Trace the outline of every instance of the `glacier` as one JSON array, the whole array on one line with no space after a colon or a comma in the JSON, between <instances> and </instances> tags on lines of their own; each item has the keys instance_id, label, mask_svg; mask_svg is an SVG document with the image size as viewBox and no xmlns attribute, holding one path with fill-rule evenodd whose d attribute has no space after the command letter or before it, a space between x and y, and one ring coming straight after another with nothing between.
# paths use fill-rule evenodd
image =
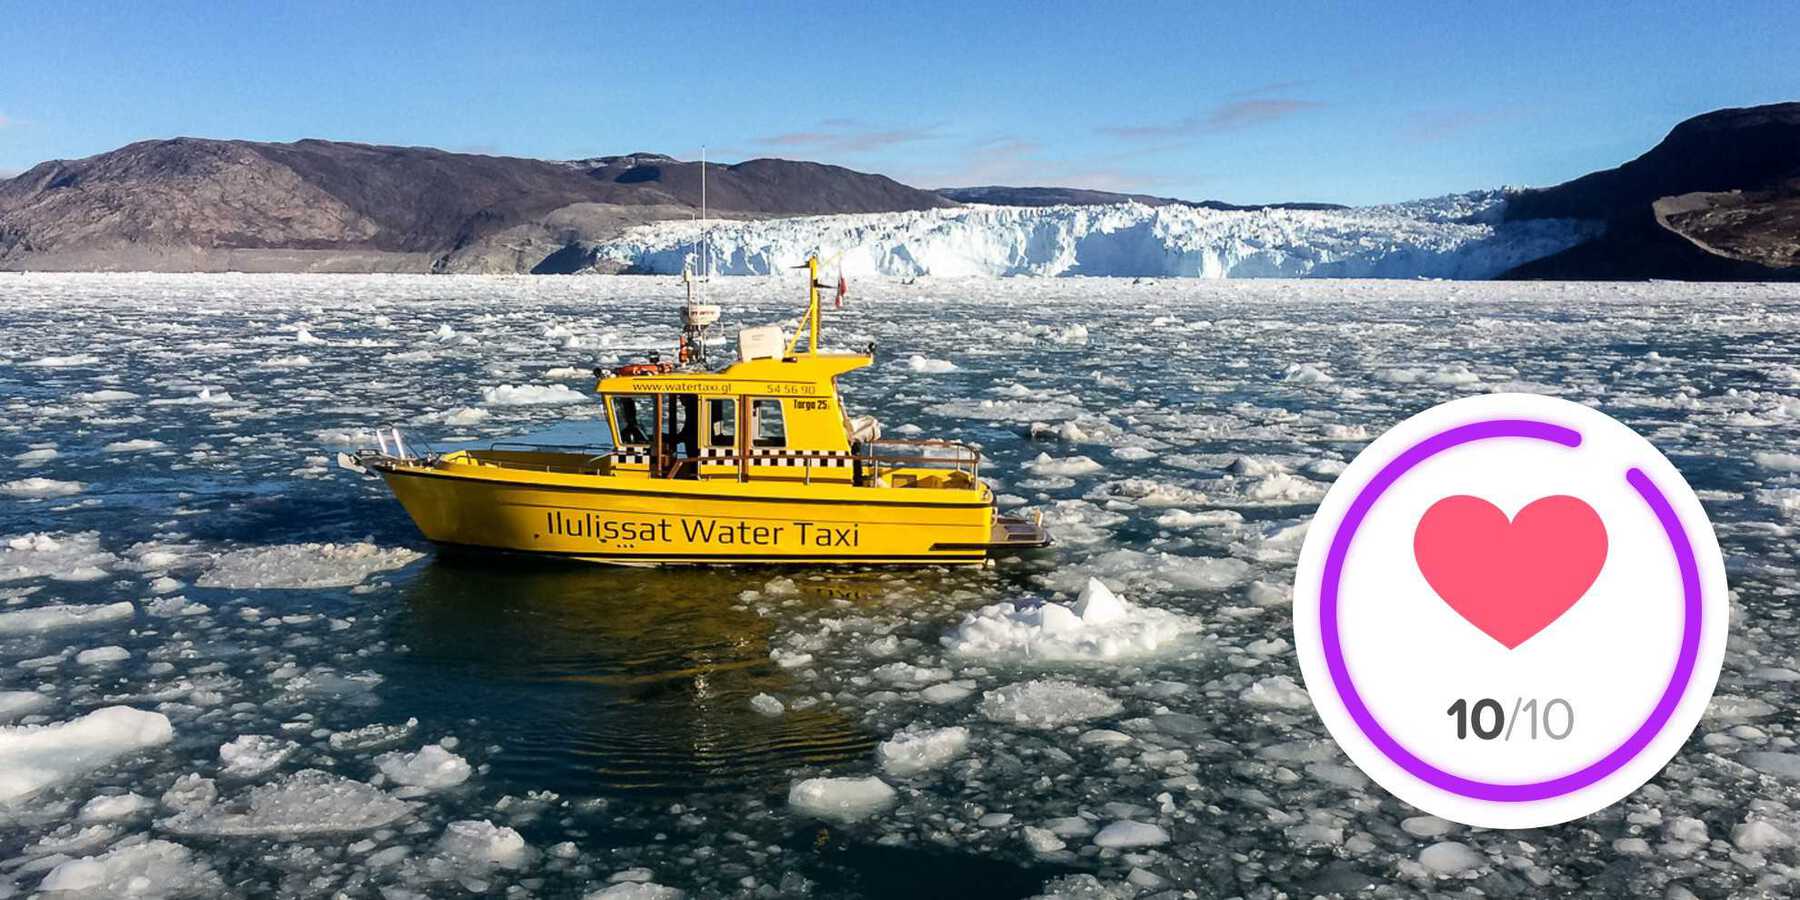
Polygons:
<instances>
[{"instance_id":1,"label":"glacier","mask_svg":"<svg viewBox=\"0 0 1800 900\"><path fill-rule=\"evenodd\" d=\"M1225 211L1170 205L1154 207L1134 202L1099 206L1016 207L980 205L912 212L817 216L750 221L664 222L635 227L595 248L596 267L648 274L679 274L705 233L713 272L724 275L772 275L791 270L813 253L847 276L946 277L1067 276L1243 278L1326 277L1484 279L1579 243L1599 233L1599 222L1559 219L1504 222L1505 191L1482 191L1389 205L1333 210L1272 209Z\"/></svg>"}]
</instances>

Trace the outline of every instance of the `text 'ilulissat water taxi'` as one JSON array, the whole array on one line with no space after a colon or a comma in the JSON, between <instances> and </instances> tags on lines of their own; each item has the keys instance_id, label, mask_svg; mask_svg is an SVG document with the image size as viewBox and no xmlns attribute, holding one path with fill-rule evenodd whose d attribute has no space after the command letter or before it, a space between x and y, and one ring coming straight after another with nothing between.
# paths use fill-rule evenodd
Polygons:
<instances>
[{"instance_id":1,"label":"text 'ilulissat water taxi'","mask_svg":"<svg viewBox=\"0 0 1800 900\"><path fill-rule=\"evenodd\" d=\"M688 302L676 364L654 361L595 373L613 442L609 449L498 445L491 448L414 456L393 435L393 446L358 452L355 463L382 476L427 539L445 545L625 564L975 564L996 552L1047 546L1049 537L1039 524L998 515L992 490L979 478L981 458L976 448L950 441L882 439L875 418L848 416L838 391L837 377L873 363L871 353L832 353L819 350L820 314L817 258L810 260L805 351L799 329L789 341L778 325L744 329L738 335L738 359L715 371L704 364L706 328L718 319L718 308Z\"/></svg>"}]
</instances>

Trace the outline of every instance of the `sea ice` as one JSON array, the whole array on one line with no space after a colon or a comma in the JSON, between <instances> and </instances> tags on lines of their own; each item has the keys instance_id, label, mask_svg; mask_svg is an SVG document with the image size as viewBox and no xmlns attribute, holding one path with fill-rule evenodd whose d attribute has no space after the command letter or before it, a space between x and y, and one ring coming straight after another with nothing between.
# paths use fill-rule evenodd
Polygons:
<instances>
[{"instance_id":1,"label":"sea ice","mask_svg":"<svg viewBox=\"0 0 1800 900\"><path fill-rule=\"evenodd\" d=\"M0 723L9 722L42 708L50 703L50 696L34 691L0 691Z\"/></svg>"},{"instance_id":2,"label":"sea ice","mask_svg":"<svg viewBox=\"0 0 1800 900\"><path fill-rule=\"evenodd\" d=\"M41 477L40 476L6 482L0 485L0 494L13 497L43 499L69 496L81 493L86 486L81 482L56 480Z\"/></svg>"},{"instance_id":3,"label":"sea ice","mask_svg":"<svg viewBox=\"0 0 1800 900\"><path fill-rule=\"evenodd\" d=\"M503 385L482 389L482 404L489 406L530 406L557 405L586 402L588 396L563 384L539 385Z\"/></svg>"},{"instance_id":4,"label":"sea ice","mask_svg":"<svg viewBox=\"0 0 1800 900\"><path fill-rule=\"evenodd\" d=\"M897 798L895 790L877 777L826 777L805 779L792 785L788 797L788 806L806 815L845 822L854 822L867 818L892 806Z\"/></svg>"},{"instance_id":5,"label":"sea ice","mask_svg":"<svg viewBox=\"0 0 1800 900\"><path fill-rule=\"evenodd\" d=\"M1114 715L1122 710L1122 705L1101 689L1075 682L1052 680L1033 680L1013 684L985 692L978 708L983 716L994 722L1028 728L1047 729Z\"/></svg>"},{"instance_id":6,"label":"sea ice","mask_svg":"<svg viewBox=\"0 0 1800 900\"><path fill-rule=\"evenodd\" d=\"M165 444L160 441L152 439L131 439L129 440L117 441L109 443L102 448L106 453L130 453L141 452L163 448Z\"/></svg>"},{"instance_id":7,"label":"sea ice","mask_svg":"<svg viewBox=\"0 0 1800 900\"><path fill-rule=\"evenodd\" d=\"M348 544L314 543L245 548L222 553L196 583L202 587L235 588L322 588L355 586L375 573L401 568L420 558L422 554L406 548L382 548L366 542Z\"/></svg>"},{"instance_id":8,"label":"sea ice","mask_svg":"<svg viewBox=\"0 0 1800 900\"><path fill-rule=\"evenodd\" d=\"M381 828L410 814L410 805L370 785L309 768L250 789L234 802L216 802L209 782L195 782L184 795L176 815L158 821L158 827L168 833L186 835L297 837L311 835L360 832Z\"/></svg>"},{"instance_id":9,"label":"sea ice","mask_svg":"<svg viewBox=\"0 0 1800 900\"><path fill-rule=\"evenodd\" d=\"M907 777L941 767L962 754L968 745L969 731L964 727L925 728L914 726L896 733L877 747L877 759L883 771L898 777Z\"/></svg>"},{"instance_id":10,"label":"sea ice","mask_svg":"<svg viewBox=\"0 0 1800 900\"><path fill-rule=\"evenodd\" d=\"M1085 456L1077 456L1059 459L1051 457L1046 453L1042 453L1025 467L1034 474L1041 476L1056 476L1071 477L1089 474L1104 469L1101 464Z\"/></svg>"},{"instance_id":11,"label":"sea ice","mask_svg":"<svg viewBox=\"0 0 1800 900\"><path fill-rule=\"evenodd\" d=\"M1311 706L1310 698L1305 689L1290 677L1285 675L1276 675L1264 678L1256 682L1242 692L1240 698L1245 702L1257 706L1291 709L1303 709Z\"/></svg>"},{"instance_id":12,"label":"sea ice","mask_svg":"<svg viewBox=\"0 0 1800 900\"><path fill-rule=\"evenodd\" d=\"M36 633L127 620L135 614L135 607L129 601L102 605L54 605L9 611L0 614L0 635Z\"/></svg>"},{"instance_id":13,"label":"sea ice","mask_svg":"<svg viewBox=\"0 0 1800 900\"><path fill-rule=\"evenodd\" d=\"M1093 843L1104 848L1130 848L1162 845L1168 843L1170 837L1164 829L1157 825L1129 820L1111 822L1093 836Z\"/></svg>"},{"instance_id":14,"label":"sea ice","mask_svg":"<svg viewBox=\"0 0 1800 900\"><path fill-rule=\"evenodd\" d=\"M174 735L169 719L161 713L142 711L124 705L101 708L76 719L53 725L0 727L0 803L10 802L95 770L127 754L168 743Z\"/></svg>"},{"instance_id":15,"label":"sea ice","mask_svg":"<svg viewBox=\"0 0 1800 900\"><path fill-rule=\"evenodd\" d=\"M117 847L99 855L60 863L43 878L37 889L44 896L58 898L92 898L99 900L124 897L154 899L213 895L223 890L223 883L214 870L187 848L169 841L157 839Z\"/></svg>"},{"instance_id":16,"label":"sea ice","mask_svg":"<svg viewBox=\"0 0 1800 900\"><path fill-rule=\"evenodd\" d=\"M91 666L107 665L129 659L131 654L125 648L114 645L100 647L83 650L76 654L75 661L78 665Z\"/></svg>"},{"instance_id":17,"label":"sea ice","mask_svg":"<svg viewBox=\"0 0 1800 900\"><path fill-rule=\"evenodd\" d=\"M622 882L585 894L582 900L683 900L687 896L683 891L652 882Z\"/></svg>"},{"instance_id":18,"label":"sea ice","mask_svg":"<svg viewBox=\"0 0 1800 900\"><path fill-rule=\"evenodd\" d=\"M1471 873L1490 864L1487 858L1464 843L1445 840L1425 848L1419 855L1419 863L1428 870L1441 876L1457 876Z\"/></svg>"},{"instance_id":19,"label":"sea ice","mask_svg":"<svg viewBox=\"0 0 1800 900\"><path fill-rule=\"evenodd\" d=\"M220 746L218 753L222 765L221 774L228 777L243 778L256 778L278 767L300 748L295 742L266 735L244 735Z\"/></svg>"},{"instance_id":20,"label":"sea ice","mask_svg":"<svg viewBox=\"0 0 1800 900\"><path fill-rule=\"evenodd\" d=\"M95 797L86 802L81 808L78 815L78 821L89 823L100 822L110 822L134 817L151 809L154 805L152 801L136 793L126 793L115 795L104 795Z\"/></svg>"},{"instance_id":21,"label":"sea ice","mask_svg":"<svg viewBox=\"0 0 1800 900\"><path fill-rule=\"evenodd\" d=\"M958 366L947 360L929 358L916 354L909 357L906 361L906 366L913 372L929 374L941 374L959 370Z\"/></svg>"},{"instance_id":22,"label":"sea ice","mask_svg":"<svg viewBox=\"0 0 1800 900\"><path fill-rule=\"evenodd\" d=\"M438 790L460 784L471 776L472 769L465 759L449 751L441 744L430 744L415 753L396 751L376 756L375 763L382 773L397 784L419 788L427 791Z\"/></svg>"},{"instance_id":23,"label":"sea ice","mask_svg":"<svg viewBox=\"0 0 1800 900\"><path fill-rule=\"evenodd\" d=\"M0 582L46 577L66 581L92 581L104 576L107 569L117 562L117 558L100 548L98 532L83 532L71 534L29 533L0 539Z\"/></svg>"},{"instance_id":24,"label":"sea ice","mask_svg":"<svg viewBox=\"0 0 1800 900\"><path fill-rule=\"evenodd\" d=\"M472 864L476 867L520 868L528 859L528 846L519 833L510 827L496 825L490 821L465 820L449 823L439 843L439 851L450 858Z\"/></svg>"},{"instance_id":25,"label":"sea ice","mask_svg":"<svg viewBox=\"0 0 1800 900\"><path fill-rule=\"evenodd\" d=\"M940 640L951 654L969 658L990 658L1026 662L1101 662L1147 657L1166 652L1201 629L1198 621L1173 612L1129 604L1117 598L1103 583L1090 577L1074 607L1050 602L1020 606L1008 601L991 605L968 615L954 631Z\"/></svg>"}]
</instances>

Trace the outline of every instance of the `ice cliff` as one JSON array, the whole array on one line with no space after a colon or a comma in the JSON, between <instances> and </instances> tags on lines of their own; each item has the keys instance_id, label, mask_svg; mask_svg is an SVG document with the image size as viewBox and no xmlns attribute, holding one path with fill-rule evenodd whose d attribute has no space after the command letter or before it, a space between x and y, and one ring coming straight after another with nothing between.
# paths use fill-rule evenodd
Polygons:
<instances>
[{"instance_id":1,"label":"ice cliff","mask_svg":"<svg viewBox=\"0 0 1800 900\"><path fill-rule=\"evenodd\" d=\"M714 272L733 275L777 274L796 265L814 250L849 276L1086 276L1243 278L1254 277L1489 278L1519 264L1565 249L1598 232L1598 224L1573 220L1502 221L1505 194L1487 191L1374 207L1316 211L1274 209L1229 211L1125 203L1105 206L1010 207L981 205L910 212L714 222L709 230ZM653 274L679 274L702 229L692 221L659 223L635 228L597 249L601 262Z\"/></svg>"}]
</instances>

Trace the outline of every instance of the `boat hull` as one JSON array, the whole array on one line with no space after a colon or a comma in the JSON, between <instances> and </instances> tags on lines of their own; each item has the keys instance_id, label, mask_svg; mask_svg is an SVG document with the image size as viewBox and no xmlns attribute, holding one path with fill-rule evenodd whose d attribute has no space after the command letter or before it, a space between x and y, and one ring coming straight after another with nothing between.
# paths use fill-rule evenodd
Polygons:
<instances>
[{"instance_id":1,"label":"boat hull","mask_svg":"<svg viewBox=\"0 0 1800 900\"><path fill-rule=\"evenodd\" d=\"M780 485L670 481L667 489L647 489L643 482L610 486L604 477L542 476L534 483L490 467L383 466L377 469L426 538L443 545L594 562L643 565L706 564L797 564L966 565L984 562L998 533L991 498L971 491L902 490L812 483L803 498L783 494ZM1043 544L1017 541L1004 545L1012 549Z\"/></svg>"}]
</instances>

